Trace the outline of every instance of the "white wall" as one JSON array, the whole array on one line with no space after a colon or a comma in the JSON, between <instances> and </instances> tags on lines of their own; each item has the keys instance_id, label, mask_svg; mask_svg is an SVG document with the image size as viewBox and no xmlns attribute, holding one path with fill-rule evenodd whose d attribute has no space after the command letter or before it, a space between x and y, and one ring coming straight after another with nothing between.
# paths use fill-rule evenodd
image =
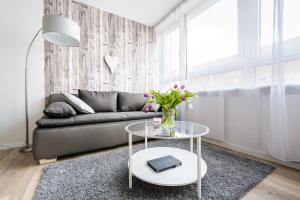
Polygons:
<instances>
[{"instance_id":1,"label":"white wall","mask_svg":"<svg viewBox=\"0 0 300 200\"><path fill-rule=\"evenodd\" d=\"M0 8L0 95L0 149L15 146L21 146L25 141L25 115L24 84L24 74L26 50L32 38L42 25L43 7L43 0L2 0ZM44 104L44 65L43 56L44 58L43 41L40 33L34 44L29 59L29 96L30 132L30 136L35 125L35 121L42 115L42 111Z\"/></svg>"}]
</instances>

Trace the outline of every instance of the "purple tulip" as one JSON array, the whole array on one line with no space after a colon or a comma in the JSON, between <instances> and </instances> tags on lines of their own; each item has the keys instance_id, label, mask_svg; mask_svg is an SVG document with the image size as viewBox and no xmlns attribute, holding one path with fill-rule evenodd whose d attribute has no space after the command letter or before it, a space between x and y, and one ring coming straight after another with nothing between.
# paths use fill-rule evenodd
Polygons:
<instances>
[{"instance_id":1,"label":"purple tulip","mask_svg":"<svg viewBox=\"0 0 300 200\"><path fill-rule=\"evenodd\" d=\"M151 110L154 108L154 105L150 104L149 103L148 109Z\"/></svg>"},{"instance_id":2,"label":"purple tulip","mask_svg":"<svg viewBox=\"0 0 300 200\"><path fill-rule=\"evenodd\" d=\"M148 98L149 96L150 95L146 93L145 92L144 97Z\"/></svg>"},{"instance_id":3,"label":"purple tulip","mask_svg":"<svg viewBox=\"0 0 300 200\"><path fill-rule=\"evenodd\" d=\"M176 83L174 86L174 88L175 90L178 86Z\"/></svg>"},{"instance_id":4,"label":"purple tulip","mask_svg":"<svg viewBox=\"0 0 300 200\"><path fill-rule=\"evenodd\" d=\"M149 108L147 108L143 110L145 111L143 112L148 113L149 112Z\"/></svg>"},{"instance_id":5,"label":"purple tulip","mask_svg":"<svg viewBox=\"0 0 300 200\"><path fill-rule=\"evenodd\" d=\"M185 85L181 85L180 89L181 87L182 91L185 87Z\"/></svg>"},{"instance_id":6,"label":"purple tulip","mask_svg":"<svg viewBox=\"0 0 300 200\"><path fill-rule=\"evenodd\" d=\"M184 95L181 99L182 101L186 101L186 97Z\"/></svg>"}]
</instances>

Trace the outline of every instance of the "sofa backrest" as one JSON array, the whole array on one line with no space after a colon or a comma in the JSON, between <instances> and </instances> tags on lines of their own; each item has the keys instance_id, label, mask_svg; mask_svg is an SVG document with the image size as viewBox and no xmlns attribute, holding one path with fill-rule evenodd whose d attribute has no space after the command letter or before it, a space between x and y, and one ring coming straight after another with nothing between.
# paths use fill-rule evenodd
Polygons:
<instances>
[{"instance_id":1,"label":"sofa backrest","mask_svg":"<svg viewBox=\"0 0 300 200\"><path fill-rule=\"evenodd\" d=\"M82 90L78 90L79 98L86 103L96 112L117 112L117 100L118 92L114 91L94 91Z\"/></svg>"},{"instance_id":2,"label":"sofa backrest","mask_svg":"<svg viewBox=\"0 0 300 200\"><path fill-rule=\"evenodd\" d=\"M144 97L144 94L138 93L118 92L117 93L117 98L113 98L117 106L116 110L113 111L117 111L120 112L137 111L141 111L147 100L148 99ZM101 95L94 95L96 96L90 95L85 95L85 98L81 97L77 94L72 94L80 98L88 104L96 111L94 112L109 112L107 111L103 111L93 108L93 105L90 105L92 101L93 102L101 101ZM50 96L49 94L48 104L55 102L66 102L64 97L60 94L51 94ZM93 92L96 94L100 94L102 92ZM92 99L87 99L87 98L91 98ZM102 93L105 94L105 92Z\"/></svg>"},{"instance_id":3,"label":"sofa backrest","mask_svg":"<svg viewBox=\"0 0 300 200\"><path fill-rule=\"evenodd\" d=\"M141 111L147 100L146 96L145 98L144 95L145 94L133 93L123 92L119 92L118 95L118 101L117 103L118 107L118 111L124 112L133 111Z\"/></svg>"}]
</instances>

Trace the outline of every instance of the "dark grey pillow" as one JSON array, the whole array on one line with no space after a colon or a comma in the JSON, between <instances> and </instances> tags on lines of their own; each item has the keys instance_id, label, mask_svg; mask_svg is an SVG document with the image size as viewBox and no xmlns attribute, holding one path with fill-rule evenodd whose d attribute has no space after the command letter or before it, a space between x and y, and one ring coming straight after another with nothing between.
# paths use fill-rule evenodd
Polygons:
<instances>
[{"instance_id":1,"label":"dark grey pillow","mask_svg":"<svg viewBox=\"0 0 300 200\"><path fill-rule=\"evenodd\" d=\"M76 115L76 111L68 104L64 102L53 102L55 103L50 103L43 111L45 115L51 118L67 118Z\"/></svg>"},{"instance_id":2,"label":"dark grey pillow","mask_svg":"<svg viewBox=\"0 0 300 200\"><path fill-rule=\"evenodd\" d=\"M79 98L86 103L91 107L92 107L95 112L116 112L117 110L117 92L113 91L109 92L93 91L83 90L79 90Z\"/></svg>"},{"instance_id":3,"label":"dark grey pillow","mask_svg":"<svg viewBox=\"0 0 300 200\"><path fill-rule=\"evenodd\" d=\"M59 93L55 93L57 94L50 94L48 100L48 102L49 104L55 102L63 102L68 103L65 98L63 94ZM71 94L74 96L78 97L78 95L76 94Z\"/></svg>"},{"instance_id":4,"label":"dark grey pillow","mask_svg":"<svg viewBox=\"0 0 300 200\"><path fill-rule=\"evenodd\" d=\"M144 95L145 94L133 93L123 92L119 92L118 95L118 111L124 111L122 112L133 111L141 111L147 100L146 96L145 98Z\"/></svg>"}]
</instances>

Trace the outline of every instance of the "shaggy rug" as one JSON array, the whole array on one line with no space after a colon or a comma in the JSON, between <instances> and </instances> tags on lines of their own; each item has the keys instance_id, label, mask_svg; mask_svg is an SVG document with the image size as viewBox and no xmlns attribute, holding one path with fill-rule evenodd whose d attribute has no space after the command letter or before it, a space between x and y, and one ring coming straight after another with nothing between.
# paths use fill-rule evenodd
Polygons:
<instances>
[{"instance_id":1,"label":"shaggy rug","mask_svg":"<svg viewBox=\"0 0 300 200\"><path fill-rule=\"evenodd\" d=\"M35 200L84 199L88 200L92 199L103 200L101 199L113 200L124 199L128 200L132 199L155 200L159 199L170 200L178 199L182 200L193 199L197 199L196 188L196 184L177 187L166 187L149 184L133 177L133 187L130 191L128 187L128 169L127 165L128 159L128 146L119 148L82 157L51 164L44 168L41 179L35 195ZM263 179L274 170L274 167L237 155L228 152L220 148L204 143L202 143L202 155L207 164L208 168L207 174L202 180L202 199L208 200L209 199L228 200L239 199L243 197L248 191L254 187ZM171 146L189 150L189 141L181 140L161 140L157 141L149 142L149 147L154 146ZM144 148L144 144L138 144L133 147L134 151Z\"/></svg>"}]
</instances>

